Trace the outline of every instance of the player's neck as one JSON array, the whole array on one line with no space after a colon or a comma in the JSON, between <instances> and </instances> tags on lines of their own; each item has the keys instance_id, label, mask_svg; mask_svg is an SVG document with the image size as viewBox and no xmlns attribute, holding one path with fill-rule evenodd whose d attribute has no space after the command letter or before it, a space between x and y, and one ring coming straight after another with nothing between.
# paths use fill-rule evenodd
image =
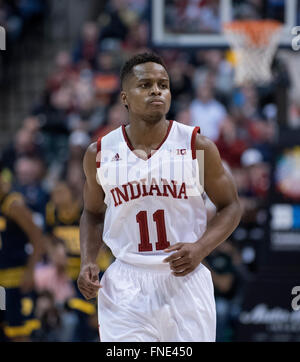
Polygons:
<instances>
[{"instance_id":1,"label":"player's neck","mask_svg":"<svg viewBox=\"0 0 300 362\"><path fill-rule=\"evenodd\" d=\"M136 149L141 146L146 146L144 147L149 148L152 146L156 146L160 144L164 138L168 130L169 125L169 121L164 118L159 121L160 122L155 123L151 123L141 120L135 121L137 120L131 120L130 125L126 127L127 135L134 149Z\"/></svg>"}]
</instances>

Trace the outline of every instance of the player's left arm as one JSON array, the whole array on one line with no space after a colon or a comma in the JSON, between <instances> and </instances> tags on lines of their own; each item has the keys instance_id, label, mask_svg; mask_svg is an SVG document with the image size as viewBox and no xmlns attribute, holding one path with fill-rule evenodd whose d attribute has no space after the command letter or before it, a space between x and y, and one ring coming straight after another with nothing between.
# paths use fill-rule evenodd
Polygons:
<instances>
[{"instance_id":1,"label":"player's left arm","mask_svg":"<svg viewBox=\"0 0 300 362\"><path fill-rule=\"evenodd\" d=\"M175 276L185 276L196 268L204 258L210 254L217 246L227 239L239 224L242 212L235 184L232 176L229 171L224 168L216 145L209 139L201 135L197 135L196 140L196 150L204 151L204 165L201 164L201 157L198 159L200 172L204 169L204 188L208 196L216 207L217 211L215 215L209 222L206 230L202 237L197 241L193 243L178 243L165 250L166 252L175 251L172 255L165 259L165 262L169 262Z\"/></svg>"},{"instance_id":2,"label":"player's left arm","mask_svg":"<svg viewBox=\"0 0 300 362\"><path fill-rule=\"evenodd\" d=\"M19 225L28 237L29 240L33 247L33 251L30 255L27 262L26 269L21 282L21 288L23 292L28 292L32 290L34 286L34 268L36 264L40 259L45 250L46 241L41 229L34 223L32 213L26 205L22 198L19 198L11 203L11 204L7 211L7 215Z\"/></svg>"}]
</instances>

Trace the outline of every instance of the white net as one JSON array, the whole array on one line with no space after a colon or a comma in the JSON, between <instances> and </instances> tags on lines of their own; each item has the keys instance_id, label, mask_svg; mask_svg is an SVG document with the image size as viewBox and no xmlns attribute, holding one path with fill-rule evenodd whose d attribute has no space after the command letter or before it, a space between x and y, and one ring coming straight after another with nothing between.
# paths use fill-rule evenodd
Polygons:
<instances>
[{"instance_id":1,"label":"white net","mask_svg":"<svg viewBox=\"0 0 300 362\"><path fill-rule=\"evenodd\" d=\"M239 21L227 24L224 26L224 32L236 56L235 83L238 86L249 83L253 83L258 85L267 83L272 80L271 64L280 40L282 27L280 23L269 22L265 21Z\"/></svg>"}]
</instances>

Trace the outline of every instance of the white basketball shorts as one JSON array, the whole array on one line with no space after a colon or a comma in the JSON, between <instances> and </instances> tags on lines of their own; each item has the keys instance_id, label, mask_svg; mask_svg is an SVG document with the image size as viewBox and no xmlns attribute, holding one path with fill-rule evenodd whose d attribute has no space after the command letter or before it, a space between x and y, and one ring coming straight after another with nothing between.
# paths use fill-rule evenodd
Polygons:
<instances>
[{"instance_id":1,"label":"white basketball shorts","mask_svg":"<svg viewBox=\"0 0 300 362\"><path fill-rule=\"evenodd\" d=\"M216 315L213 285L210 271L202 263L191 273L183 277L176 277L172 275L170 270L152 270L132 265L116 260L106 271L101 280L102 287L98 294L98 314L100 341L106 342L215 342L216 324Z\"/></svg>"}]
</instances>

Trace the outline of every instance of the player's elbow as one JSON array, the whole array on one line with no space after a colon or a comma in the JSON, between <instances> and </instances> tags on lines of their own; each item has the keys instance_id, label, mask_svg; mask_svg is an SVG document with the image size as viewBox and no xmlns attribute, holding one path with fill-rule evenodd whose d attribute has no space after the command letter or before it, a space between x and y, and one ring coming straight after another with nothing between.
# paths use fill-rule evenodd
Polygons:
<instances>
[{"instance_id":1,"label":"player's elbow","mask_svg":"<svg viewBox=\"0 0 300 362\"><path fill-rule=\"evenodd\" d=\"M233 225L237 226L239 223L241 219L242 215L242 209L241 204L238 198L235 198L220 206L219 204L217 208L217 213L219 213L226 210L226 214L227 214L232 224Z\"/></svg>"},{"instance_id":2,"label":"player's elbow","mask_svg":"<svg viewBox=\"0 0 300 362\"><path fill-rule=\"evenodd\" d=\"M233 211L234 217L234 219L237 226L240 222L242 217L243 212L241 204L239 199L238 198L232 202L231 207Z\"/></svg>"}]
</instances>

